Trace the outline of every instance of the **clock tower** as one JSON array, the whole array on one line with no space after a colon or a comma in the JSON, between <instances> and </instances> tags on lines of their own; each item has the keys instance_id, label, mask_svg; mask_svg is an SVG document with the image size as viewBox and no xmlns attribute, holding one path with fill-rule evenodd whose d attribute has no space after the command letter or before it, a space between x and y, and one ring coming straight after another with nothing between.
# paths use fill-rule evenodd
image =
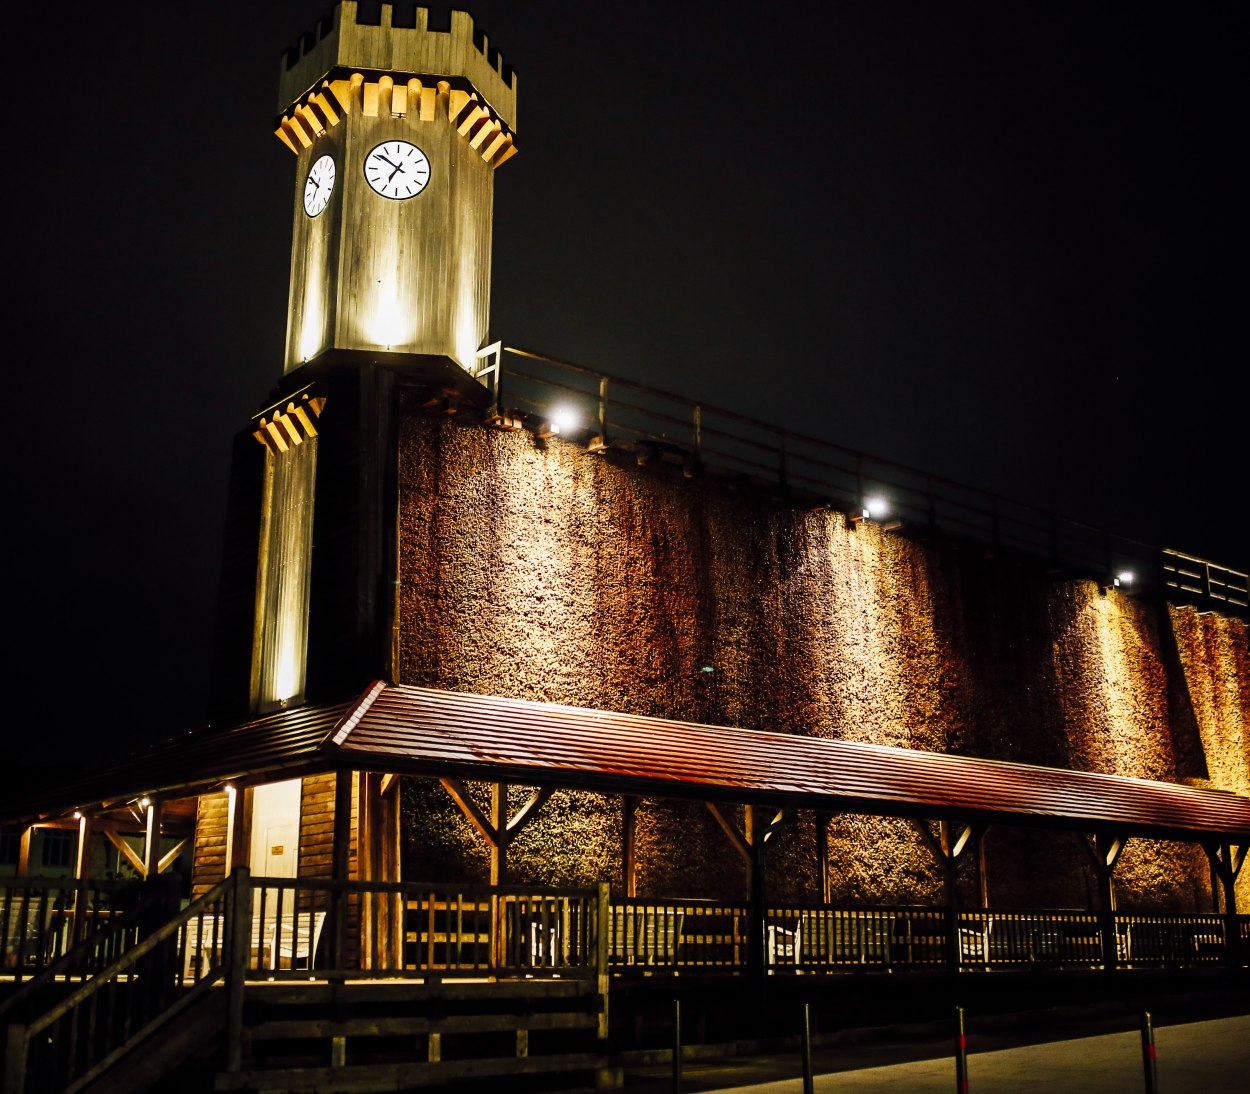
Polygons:
<instances>
[{"instance_id":1,"label":"clock tower","mask_svg":"<svg viewBox=\"0 0 1250 1094\"><path fill-rule=\"evenodd\" d=\"M296 158L292 257L284 368L289 373L315 361L388 360L410 369L434 371L448 361L473 374L488 328L494 171L515 153L516 79L499 54L465 11L451 11L448 29L431 29L427 9L417 8L411 26L396 26L392 4L383 3L378 24L361 23L355 0L344 0L285 57L280 77L278 137Z\"/></svg>"},{"instance_id":2,"label":"clock tower","mask_svg":"<svg viewBox=\"0 0 1250 1094\"><path fill-rule=\"evenodd\" d=\"M236 438L229 495L211 695L214 718L229 718L344 697L391 673L397 562L396 476L401 396L414 390L437 399L454 390L460 403L487 403L478 357L488 333L494 171L516 153L516 78L466 12L452 11L447 27L432 27L427 9L416 8L408 25L398 25L393 5L383 2L377 22L366 22L355 0L343 0L283 57L275 133L293 159L295 179L287 334L281 377L269 403Z\"/></svg>"}]
</instances>

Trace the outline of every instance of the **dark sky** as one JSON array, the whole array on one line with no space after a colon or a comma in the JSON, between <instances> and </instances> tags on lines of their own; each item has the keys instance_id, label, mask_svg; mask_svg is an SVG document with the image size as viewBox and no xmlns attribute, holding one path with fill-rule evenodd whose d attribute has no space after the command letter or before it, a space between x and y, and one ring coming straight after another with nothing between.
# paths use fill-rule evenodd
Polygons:
<instances>
[{"instance_id":1,"label":"dark sky","mask_svg":"<svg viewBox=\"0 0 1250 1094\"><path fill-rule=\"evenodd\" d=\"M794 4L751 9L714 3L630 4L539 1L466 5L519 73L519 155L496 175L492 337L743 411L1118 532L1246 569L1250 554L1234 516L1246 506L1245 197L1242 36L1231 4L1109 6L1090 4ZM99 759L201 724L230 439L264 403L282 368L295 160L274 137L279 52L329 8L316 0L254 3L97 5L90 19L53 5L27 5L10 30L9 248L8 467L10 710L0 742L31 760Z\"/></svg>"}]
</instances>

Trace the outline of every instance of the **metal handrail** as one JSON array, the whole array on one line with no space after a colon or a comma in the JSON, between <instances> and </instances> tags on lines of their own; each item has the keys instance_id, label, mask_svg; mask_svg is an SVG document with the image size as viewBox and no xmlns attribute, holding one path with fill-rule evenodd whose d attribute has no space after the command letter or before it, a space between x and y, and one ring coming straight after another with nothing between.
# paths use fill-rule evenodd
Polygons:
<instances>
[{"instance_id":1,"label":"metal handrail","mask_svg":"<svg viewBox=\"0 0 1250 1094\"><path fill-rule=\"evenodd\" d=\"M832 442L781 427L758 418L519 347L498 343L491 347L492 366L483 372L493 394L496 414L510 421L546 418L555 395L574 396L592 410L589 428L596 449L655 444L685 452L687 471L705 470L763 483L793 495L806 504L857 513L872 492L893 493L894 518L903 530L932 530L957 535L1040 558L1110 586L1124 568L1135 571L1134 590L1157 591L1170 600L1242 615L1250 614L1250 575L1229 567L1150 544ZM507 364L508 357L523 359L527 365Z\"/></svg>"}]
</instances>

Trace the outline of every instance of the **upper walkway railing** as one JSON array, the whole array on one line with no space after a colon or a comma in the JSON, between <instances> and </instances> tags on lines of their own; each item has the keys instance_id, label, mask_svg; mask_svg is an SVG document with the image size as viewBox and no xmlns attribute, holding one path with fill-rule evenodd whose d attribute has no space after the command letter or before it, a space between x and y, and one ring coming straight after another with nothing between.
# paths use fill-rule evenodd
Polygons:
<instances>
[{"instance_id":1,"label":"upper walkway railing","mask_svg":"<svg viewBox=\"0 0 1250 1094\"><path fill-rule=\"evenodd\" d=\"M569 419L559 430L597 450L614 447L632 450L639 462L669 462L690 475L705 472L765 486L805 505L835 509L860 517L867 508L871 518L911 533L940 532L1032 556L1062 570L1113 586L1121 574L1132 573L1131 589L1158 593L1170 601L1243 615L1250 614L1250 575L1227 566L1148 544L857 451L666 391L497 342L480 353L483 365L477 376L489 386L496 420L548 432L562 409Z\"/></svg>"}]
</instances>

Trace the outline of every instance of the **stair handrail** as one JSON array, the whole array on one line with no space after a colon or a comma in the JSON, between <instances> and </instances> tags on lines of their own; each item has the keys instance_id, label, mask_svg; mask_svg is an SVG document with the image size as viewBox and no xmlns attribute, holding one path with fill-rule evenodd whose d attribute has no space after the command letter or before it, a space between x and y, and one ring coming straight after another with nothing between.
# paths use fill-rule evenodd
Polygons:
<instances>
[{"instance_id":1,"label":"stair handrail","mask_svg":"<svg viewBox=\"0 0 1250 1094\"><path fill-rule=\"evenodd\" d=\"M125 912L120 918L110 921L82 939L55 961L25 982L12 994L0 1001L0 1018L11 1012L15 1012L37 992L60 977L82 975L84 980L100 970L92 967L92 959L103 953L125 953L127 949L112 950L115 945L123 947L127 936L132 935L140 920L166 899L166 894L158 889L144 895L136 905Z\"/></svg>"},{"instance_id":2,"label":"stair handrail","mask_svg":"<svg viewBox=\"0 0 1250 1094\"><path fill-rule=\"evenodd\" d=\"M250 889L246 871L238 870L188 905L111 964L42 1014L28 1022L11 1024L8 1029L5 1058L4 1094L22 1094L26 1091L29 1049L33 1039L55 1022L79 1010L105 988L118 982L121 976L134 970L140 961L164 944L183 935L189 923L215 904L246 899ZM209 966L190 988L180 993L169 990L183 984L185 962L182 958L165 984L166 1001L153 1016L133 1031L123 1023L124 1039L118 1044L111 1045L105 1055L76 1077L71 1076L60 1094L74 1094L92 1082L139 1043L199 999L214 984L224 977L237 940L233 925L234 915L225 915L221 951L224 959ZM70 1067L74 1066L76 1034L74 1030L70 1047L63 1054Z\"/></svg>"}]
</instances>

